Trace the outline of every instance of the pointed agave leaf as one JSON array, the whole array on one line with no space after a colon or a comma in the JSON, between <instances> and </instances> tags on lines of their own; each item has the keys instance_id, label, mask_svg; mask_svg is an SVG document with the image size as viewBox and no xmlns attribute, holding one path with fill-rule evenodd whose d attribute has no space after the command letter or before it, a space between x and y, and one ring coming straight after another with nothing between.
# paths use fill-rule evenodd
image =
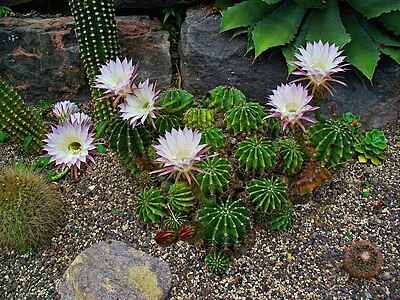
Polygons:
<instances>
[{"instance_id":1,"label":"pointed agave leaf","mask_svg":"<svg viewBox=\"0 0 400 300\"><path fill-rule=\"evenodd\" d=\"M267 4L260 0L247 0L228 8L223 14L220 31L223 32L235 28L241 27L245 27L256 24L257 22L261 20L267 15L271 13L275 6Z\"/></svg>"},{"instance_id":2,"label":"pointed agave leaf","mask_svg":"<svg viewBox=\"0 0 400 300\"><path fill-rule=\"evenodd\" d=\"M310 15L311 21L311 25L306 37L307 41L317 41L321 40L325 43L328 42L331 44L335 43L338 46L342 46L350 41L350 37L343 25L340 18L338 0L328 0L328 7L323 10L312 10Z\"/></svg>"},{"instance_id":3,"label":"pointed agave leaf","mask_svg":"<svg viewBox=\"0 0 400 300\"><path fill-rule=\"evenodd\" d=\"M380 26L375 26L369 21L364 18L360 15L358 15L357 18L362 27L375 42L380 44L384 46L383 47L387 46L400 47L400 38L394 35L390 32L379 27Z\"/></svg>"},{"instance_id":4,"label":"pointed agave leaf","mask_svg":"<svg viewBox=\"0 0 400 300\"><path fill-rule=\"evenodd\" d=\"M400 35L400 21L399 23L400 17L400 11L394 11L392 12L383 14L377 18L378 21L382 23L386 27L397 35Z\"/></svg>"},{"instance_id":5,"label":"pointed agave leaf","mask_svg":"<svg viewBox=\"0 0 400 300\"><path fill-rule=\"evenodd\" d=\"M343 16L343 22L347 30L351 36L352 41L344 46L345 53L347 57L347 61L354 65L358 69L371 81L379 58L379 52L378 47L369 36L365 30L361 27L355 16L352 12L347 12Z\"/></svg>"},{"instance_id":6,"label":"pointed agave leaf","mask_svg":"<svg viewBox=\"0 0 400 300\"><path fill-rule=\"evenodd\" d=\"M280 2L283 0L261 0L264 2L268 4L275 4Z\"/></svg>"},{"instance_id":7,"label":"pointed agave leaf","mask_svg":"<svg viewBox=\"0 0 400 300\"><path fill-rule=\"evenodd\" d=\"M253 33L253 37L256 53L256 57L260 55L264 51L274 46L284 45L292 41L296 33L306 11L306 9L301 7L291 0L289 0L284 2L255 26Z\"/></svg>"},{"instance_id":8,"label":"pointed agave leaf","mask_svg":"<svg viewBox=\"0 0 400 300\"><path fill-rule=\"evenodd\" d=\"M316 8L321 9L326 8L326 1L324 0L294 0L296 3L305 8Z\"/></svg>"},{"instance_id":9,"label":"pointed agave leaf","mask_svg":"<svg viewBox=\"0 0 400 300\"><path fill-rule=\"evenodd\" d=\"M389 56L399 64L400 64L400 48L396 47L387 47L385 48L381 48L380 51L385 54Z\"/></svg>"},{"instance_id":10,"label":"pointed agave leaf","mask_svg":"<svg viewBox=\"0 0 400 300\"><path fill-rule=\"evenodd\" d=\"M400 1L396 0L346 0L350 5L362 14L369 19L370 18L377 17L383 14L383 13L387 13L396 10L400 10ZM397 19L397 23L398 21L400 19Z\"/></svg>"}]
</instances>

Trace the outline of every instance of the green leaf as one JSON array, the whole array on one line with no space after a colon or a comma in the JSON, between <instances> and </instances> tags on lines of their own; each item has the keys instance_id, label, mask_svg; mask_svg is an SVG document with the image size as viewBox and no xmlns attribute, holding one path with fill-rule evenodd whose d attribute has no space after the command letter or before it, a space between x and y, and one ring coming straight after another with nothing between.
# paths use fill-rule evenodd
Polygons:
<instances>
[{"instance_id":1,"label":"green leaf","mask_svg":"<svg viewBox=\"0 0 400 300\"><path fill-rule=\"evenodd\" d=\"M6 136L3 132L0 132L0 144L2 144L5 140L7 138L7 134Z\"/></svg>"},{"instance_id":2,"label":"green leaf","mask_svg":"<svg viewBox=\"0 0 400 300\"><path fill-rule=\"evenodd\" d=\"M361 16L359 15L357 18L362 27L375 42L380 44L385 47L386 46L390 46L399 47L400 45L400 38L395 36L390 32L372 24L367 20Z\"/></svg>"},{"instance_id":3,"label":"green leaf","mask_svg":"<svg viewBox=\"0 0 400 300\"><path fill-rule=\"evenodd\" d=\"M260 55L264 51L274 46L278 46L286 44L292 41L296 33L306 11L306 10L290 0L284 2L269 15L267 16L255 26L253 33L253 37L256 53L256 57Z\"/></svg>"},{"instance_id":4,"label":"green leaf","mask_svg":"<svg viewBox=\"0 0 400 300\"><path fill-rule=\"evenodd\" d=\"M391 11L400 9L400 1L396 0L346 0L350 5L362 14L369 19L370 18L377 17L385 13L391 12ZM398 21L400 19L397 19L397 23Z\"/></svg>"},{"instance_id":5,"label":"green leaf","mask_svg":"<svg viewBox=\"0 0 400 300\"><path fill-rule=\"evenodd\" d=\"M338 46L342 46L346 44L350 41L350 37L343 25L340 17L339 10L338 0L328 0L328 7L323 10L312 10L310 14L311 21L311 25L306 37L308 41L318 41L320 40L325 43L328 42L331 44L335 43Z\"/></svg>"},{"instance_id":6,"label":"green leaf","mask_svg":"<svg viewBox=\"0 0 400 300\"><path fill-rule=\"evenodd\" d=\"M352 12L346 12L343 16L343 22L347 30L351 36L351 42L344 46L345 54L348 58L346 60L352 64L358 69L370 80L372 80L375 68L379 59L379 52L378 47L360 25L355 16Z\"/></svg>"},{"instance_id":7,"label":"green leaf","mask_svg":"<svg viewBox=\"0 0 400 300\"><path fill-rule=\"evenodd\" d=\"M255 24L261 20L266 16L271 13L276 6L274 5L269 5L260 0L248 0L237 4L227 9L223 14L221 22L220 33L234 28L242 27L246 27Z\"/></svg>"},{"instance_id":8,"label":"green leaf","mask_svg":"<svg viewBox=\"0 0 400 300\"><path fill-rule=\"evenodd\" d=\"M275 4L282 1L283 0L261 0L264 2L268 4Z\"/></svg>"},{"instance_id":9,"label":"green leaf","mask_svg":"<svg viewBox=\"0 0 400 300\"><path fill-rule=\"evenodd\" d=\"M397 35L400 35L400 21L399 23L400 17L400 11L396 11L392 12L383 14L377 18L377 20L387 27L387 28L393 32Z\"/></svg>"},{"instance_id":10,"label":"green leaf","mask_svg":"<svg viewBox=\"0 0 400 300\"><path fill-rule=\"evenodd\" d=\"M372 156L371 161L374 165L379 165L380 163L379 159L375 157L373 157Z\"/></svg>"},{"instance_id":11,"label":"green leaf","mask_svg":"<svg viewBox=\"0 0 400 300\"><path fill-rule=\"evenodd\" d=\"M326 1L324 0L294 0L296 3L305 8L316 8L321 9L326 8Z\"/></svg>"},{"instance_id":12,"label":"green leaf","mask_svg":"<svg viewBox=\"0 0 400 300\"><path fill-rule=\"evenodd\" d=\"M24 149L27 150L29 146L30 143L32 142L33 138L32 136L28 136L24 138Z\"/></svg>"},{"instance_id":13,"label":"green leaf","mask_svg":"<svg viewBox=\"0 0 400 300\"><path fill-rule=\"evenodd\" d=\"M366 163L368 161L366 157L363 155L359 155L358 158L359 162L364 163Z\"/></svg>"},{"instance_id":14,"label":"green leaf","mask_svg":"<svg viewBox=\"0 0 400 300\"><path fill-rule=\"evenodd\" d=\"M105 145L100 144L98 145L97 146L97 150L99 153L103 153L103 154L107 152L107 149L103 146Z\"/></svg>"}]
</instances>

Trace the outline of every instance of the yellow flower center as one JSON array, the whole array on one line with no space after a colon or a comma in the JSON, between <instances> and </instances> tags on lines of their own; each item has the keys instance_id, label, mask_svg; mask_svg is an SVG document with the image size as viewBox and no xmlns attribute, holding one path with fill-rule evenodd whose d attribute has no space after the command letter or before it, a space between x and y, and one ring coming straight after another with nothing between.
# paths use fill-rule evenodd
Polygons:
<instances>
[{"instance_id":1,"label":"yellow flower center","mask_svg":"<svg viewBox=\"0 0 400 300\"><path fill-rule=\"evenodd\" d=\"M325 62L323 61L316 61L311 64L311 67L317 70L327 70L328 68Z\"/></svg>"},{"instance_id":2,"label":"yellow flower center","mask_svg":"<svg viewBox=\"0 0 400 300\"><path fill-rule=\"evenodd\" d=\"M179 151L178 149L173 157L173 159L177 159L182 160L186 159L191 156L191 152L190 149L179 149Z\"/></svg>"},{"instance_id":3,"label":"yellow flower center","mask_svg":"<svg viewBox=\"0 0 400 300\"><path fill-rule=\"evenodd\" d=\"M82 149L82 147L81 143L77 142L73 142L69 144L67 148L68 150L71 154L75 154L79 153Z\"/></svg>"},{"instance_id":4,"label":"yellow flower center","mask_svg":"<svg viewBox=\"0 0 400 300\"><path fill-rule=\"evenodd\" d=\"M144 109L148 109L150 105L150 101L149 103L148 101L144 103L142 107Z\"/></svg>"}]
</instances>

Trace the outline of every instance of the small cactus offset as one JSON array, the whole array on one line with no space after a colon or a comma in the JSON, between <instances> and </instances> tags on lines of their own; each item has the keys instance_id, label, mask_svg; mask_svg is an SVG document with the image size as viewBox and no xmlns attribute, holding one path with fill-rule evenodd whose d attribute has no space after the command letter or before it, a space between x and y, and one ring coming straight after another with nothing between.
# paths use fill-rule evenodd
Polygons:
<instances>
[{"instance_id":1,"label":"small cactus offset","mask_svg":"<svg viewBox=\"0 0 400 300\"><path fill-rule=\"evenodd\" d=\"M285 140L280 140L276 143L279 150L280 155L283 162L282 161L283 172L289 175L295 174L301 169L303 162L303 154L299 146L294 140L290 139L283 139Z\"/></svg>"},{"instance_id":2,"label":"small cactus offset","mask_svg":"<svg viewBox=\"0 0 400 300\"><path fill-rule=\"evenodd\" d=\"M186 108L191 107L194 103L194 96L185 90L173 89L164 92L160 94L158 100L158 104L162 109L160 114L168 115L182 113Z\"/></svg>"},{"instance_id":3,"label":"small cactus offset","mask_svg":"<svg viewBox=\"0 0 400 300\"><path fill-rule=\"evenodd\" d=\"M179 128L180 126L180 117L176 115L158 115L156 119L154 120L155 128L158 134L160 135L164 135L166 131L170 131L174 128Z\"/></svg>"},{"instance_id":4,"label":"small cactus offset","mask_svg":"<svg viewBox=\"0 0 400 300\"><path fill-rule=\"evenodd\" d=\"M293 208L291 204L288 203L285 205L279 210L273 213L271 220L271 229L273 230L277 230L282 231L292 227L294 219L295 219L294 212Z\"/></svg>"},{"instance_id":5,"label":"small cactus offset","mask_svg":"<svg viewBox=\"0 0 400 300\"><path fill-rule=\"evenodd\" d=\"M239 104L229 110L226 115L225 120L227 130L236 135L239 133L245 132L249 134L255 133L258 131L263 131L263 119L265 115L263 108L260 104L256 103L244 103Z\"/></svg>"},{"instance_id":6,"label":"small cactus offset","mask_svg":"<svg viewBox=\"0 0 400 300\"><path fill-rule=\"evenodd\" d=\"M206 256L206 264L209 269L214 273L218 273L216 274L223 273L229 266L229 259L219 251L213 251Z\"/></svg>"},{"instance_id":7,"label":"small cactus offset","mask_svg":"<svg viewBox=\"0 0 400 300\"><path fill-rule=\"evenodd\" d=\"M344 255L344 266L346 271L352 276L357 278L368 279L377 276L380 271L383 264L383 257L381 251L378 246L370 241L366 240L360 240L353 243L346 248Z\"/></svg>"},{"instance_id":8,"label":"small cactus offset","mask_svg":"<svg viewBox=\"0 0 400 300\"><path fill-rule=\"evenodd\" d=\"M310 136L309 144L315 148L315 158L321 162L321 166L330 168L347 161L353 153L355 140L351 129L347 124L337 121L330 120L324 123L317 124L310 127L307 134Z\"/></svg>"},{"instance_id":9,"label":"small cactus offset","mask_svg":"<svg viewBox=\"0 0 400 300\"><path fill-rule=\"evenodd\" d=\"M100 73L100 67L108 61L120 56L120 48L117 35L117 28L115 19L114 0L68 0L76 26L76 34L78 39L81 56L85 66L91 89L93 99L97 99L101 96L101 92L94 87L94 83L95 75ZM110 119L112 114L112 104L113 100L109 98L96 100L97 118L101 121Z\"/></svg>"},{"instance_id":10,"label":"small cactus offset","mask_svg":"<svg viewBox=\"0 0 400 300\"><path fill-rule=\"evenodd\" d=\"M351 129L353 133L353 137L357 140L358 138L361 134L361 125L362 125L360 121L361 117L358 115L354 115L353 113L349 112L343 114L339 121L344 124L347 124Z\"/></svg>"},{"instance_id":11,"label":"small cactus offset","mask_svg":"<svg viewBox=\"0 0 400 300\"><path fill-rule=\"evenodd\" d=\"M164 222L165 227L171 229L177 229L181 227L188 221L187 216L185 213L174 213L172 212L171 214L165 217Z\"/></svg>"},{"instance_id":12,"label":"small cactus offset","mask_svg":"<svg viewBox=\"0 0 400 300\"><path fill-rule=\"evenodd\" d=\"M218 149L224 146L226 141L226 137L221 129L214 127L209 127L207 128L200 128L199 130L202 134L201 143L206 144L210 147L210 152L214 152Z\"/></svg>"},{"instance_id":13,"label":"small cactus offset","mask_svg":"<svg viewBox=\"0 0 400 300\"><path fill-rule=\"evenodd\" d=\"M167 204L166 203L164 198L160 190L156 188L152 187L149 189L145 189L140 191L135 204L137 208L136 212L144 221L149 222L159 222L167 213L165 208Z\"/></svg>"},{"instance_id":14,"label":"small cactus offset","mask_svg":"<svg viewBox=\"0 0 400 300\"><path fill-rule=\"evenodd\" d=\"M200 222L204 225L205 228L203 232L205 241L213 246L219 246L225 249L234 246L245 239L246 231L250 228L249 211L241 200L233 200L231 195L226 199L219 199L211 206L200 209L198 214Z\"/></svg>"},{"instance_id":15,"label":"small cactus offset","mask_svg":"<svg viewBox=\"0 0 400 300\"><path fill-rule=\"evenodd\" d=\"M224 86L219 86L210 91L206 97L204 101L205 106L209 108L214 109L218 112L219 111L226 111L237 105L241 104L246 102L246 98L244 94L236 88Z\"/></svg>"},{"instance_id":16,"label":"small cactus offset","mask_svg":"<svg viewBox=\"0 0 400 300\"><path fill-rule=\"evenodd\" d=\"M263 138L258 139L256 135L252 138L244 141L238 144L238 148L236 152L235 156L239 161L239 167L248 171L257 169L263 172L266 168L270 168L275 165L277 153L273 143Z\"/></svg>"},{"instance_id":17,"label":"small cactus offset","mask_svg":"<svg viewBox=\"0 0 400 300\"><path fill-rule=\"evenodd\" d=\"M204 160L198 163L199 168L205 172L203 173L197 173L197 179L200 185L202 192L207 195L215 195L227 190L230 182L232 169L227 159L215 157L207 160Z\"/></svg>"},{"instance_id":18,"label":"small cactus offset","mask_svg":"<svg viewBox=\"0 0 400 300\"><path fill-rule=\"evenodd\" d=\"M172 210L176 211L177 212L185 212L189 211L193 208L194 204L194 197L191 190L190 186L184 182L177 182L170 186L169 193L168 202Z\"/></svg>"},{"instance_id":19,"label":"small cactus offset","mask_svg":"<svg viewBox=\"0 0 400 300\"><path fill-rule=\"evenodd\" d=\"M287 199L287 192L286 194L287 187L284 181L276 178L267 179L269 178L264 178L262 179L254 179L248 184L247 190L250 196L251 201L256 204L256 209L261 208L265 212L271 212L277 209L280 209L285 206Z\"/></svg>"},{"instance_id":20,"label":"small cactus offset","mask_svg":"<svg viewBox=\"0 0 400 300\"><path fill-rule=\"evenodd\" d=\"M360 162L365 163L369 160L375 165L379 165L381 160L385 160L386 158L382 152L387 148L386 138L384 132L376 129L366 132L365 137L362 138L361 143L356 146L355 151L361 154L358 157Z\"/></svg>"},{"instance_id":21,"label":"small cactus offset","mask_svg":"<svg viewBox=\"0 0 400 300\"><path fill-rule=\"evenodd\" d=\"M191 108L185 113L184 117L184 121L185 125L189 128L207 128L213 126L215 120L214 119L214 115L213 111L210 110L205 108Z\"/></svg>"},{"instance_id":22,"label":"small cactus offset","mask_svg":"<svg viewBox=\"0 0 400 300\"><path fill-rule=\"evenodd\" d=\"M44 123L36 117L34 113L23 101L13 88L9 85L0 77L0 131L7 135L12 139L25 147L27 145L26 149L33 154L40 154L42 151L43 142L42 141L45 137L45 131L46 127Z\"/></svg>"}]
</instances>

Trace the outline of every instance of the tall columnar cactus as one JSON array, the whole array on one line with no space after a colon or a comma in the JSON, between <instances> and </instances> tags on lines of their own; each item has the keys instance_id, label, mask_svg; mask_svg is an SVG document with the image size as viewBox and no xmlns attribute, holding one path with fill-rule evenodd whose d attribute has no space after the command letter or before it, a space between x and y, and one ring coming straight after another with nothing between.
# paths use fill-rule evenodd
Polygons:
<instances>
[{"instance_id":1,"label":"tall columnar cactus","mask_svg":"<svg viewBox=\"0 0 400 300\"><path fill-rule=\"evenodd\" d=\"M224 86L219 86L210 91L206 97L204 104L208 107L216 110L217 111L225 111L235 106L245 102L246 98L244 94L236 88Z\"/></svg>"},{"instance_id":2,"label":"tall columnar cactus","mask_svg":"<svg viewBox=\"0 0 400 300\"><path fill-rule=\"evenodd\" d=\"M226 125L227 129L235 135L241 132L245 132L249 134L255 133L263 130L263 119L265 115L263 108L260 104L256 103L248 103L244 102L244 103L239 104L229 110L226 115L225 120Z\"/></svg>"},{"instance_id":3,"label":"tall columnar cactus","mask_svg":"<svg viewBox=\"0 0 400 300\"><path fill-rule=\"evenodd\" d=\"M73 15L76 26L76 34L78 39L81 56L85 66L87 75L90 83L92 96L96 101L97 117L100 120L110 119L112 112L112 99L108 98L97 100L100 97L101 93L98 89L94 88L94 83L95 75L99 74L100 67L108 61L120 56L120 48L117 35L117 28L115 19L114 0L69 0L69 4Z\"/></svg>"},{"instance_id":4,"label":"tall columnar cactus","mask_svg":"<svg viewBox=\"0 0 400 300\"><path fill-rule=\"evenodd\" d=\"M9 137L22 145L29 143L27 150L33 154L40 154L42 151L43 140L45 137L45 131L46 127L42 121L38 119L12 87L5 82L1 77L0 80L0 131L10 136Z\"/></svg>"}]
</instances>

